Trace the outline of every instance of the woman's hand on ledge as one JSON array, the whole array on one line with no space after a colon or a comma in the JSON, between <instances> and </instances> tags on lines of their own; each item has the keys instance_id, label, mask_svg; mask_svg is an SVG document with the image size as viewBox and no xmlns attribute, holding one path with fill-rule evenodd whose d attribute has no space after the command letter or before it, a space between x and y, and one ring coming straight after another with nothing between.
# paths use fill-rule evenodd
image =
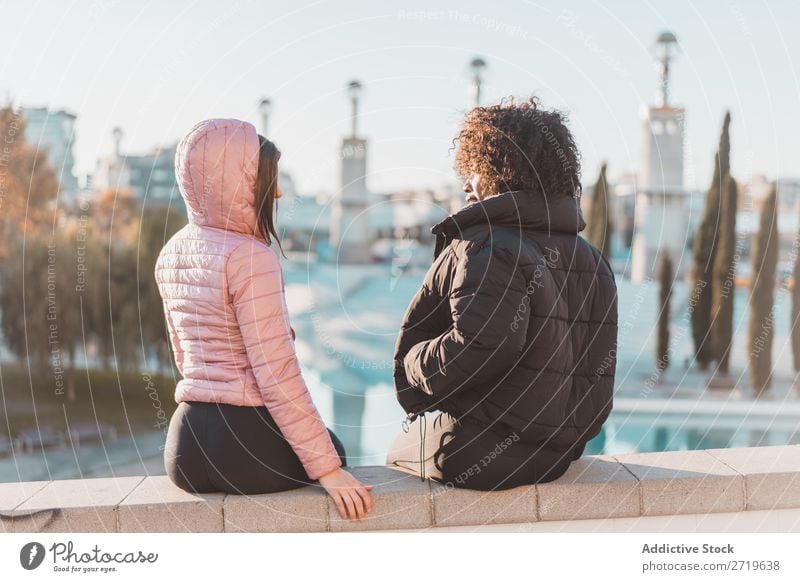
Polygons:
<instances>
[{"instance_id":1,"label":"woman's hand on ledge","mask_svg":"<svg viewBox=\"0 0 800 582\"><path fill-rule=\"evenodd\" d=\"M340 467L319 478L319 483L323 486L334 501L342 518L363 521L366 515L372 508L372 502L369 491L374 487L362 484L351 474Z\"/></svg>"}]
</instances>

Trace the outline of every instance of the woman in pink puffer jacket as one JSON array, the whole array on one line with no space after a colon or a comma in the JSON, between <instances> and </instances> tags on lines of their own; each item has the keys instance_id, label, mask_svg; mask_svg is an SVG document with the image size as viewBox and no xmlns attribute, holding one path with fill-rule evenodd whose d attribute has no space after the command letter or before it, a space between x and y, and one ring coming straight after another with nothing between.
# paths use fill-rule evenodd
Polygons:
<instances>
[{"instance_id":1,"label":"woman in pink puffer jacket","mask_svg":"<svg viewBox=\"0 0 800 582\"><path fill-rule=\"evenodd\" d=\"M287 310L280 261L270 244L278 241L274 225L275 200L281 195L277 182L279 151L247 122L230 119L212 119L196 124L178 145L175 163L180 190L188 208L189 223L172 237L159 253L155 271L177 367L183 377L177 384L175 396L178 407L170 422L164 456L168 476L180 488L194 492L265 493L292 489L318 480L334 500L343 518L362 518L371 508L370 489L344 470L344 450L337 438L325 426L312 401L298 364Z\"/></svg>"}]
</instances>

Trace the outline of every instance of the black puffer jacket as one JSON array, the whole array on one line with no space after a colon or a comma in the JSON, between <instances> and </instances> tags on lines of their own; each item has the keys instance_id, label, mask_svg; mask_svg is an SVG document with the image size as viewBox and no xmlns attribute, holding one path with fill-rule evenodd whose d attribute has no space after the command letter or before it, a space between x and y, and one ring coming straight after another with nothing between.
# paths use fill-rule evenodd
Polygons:
<instances>
[{"instance_id":1,"label":"black puffer jacket","mask_svg":"<svg viewBox=\"0 0 800 582\"><path fill-rule=\"evenodd\" d=\"M408 413L438 410L505 435L516 432L521 443L546 444L553 449L582 451L583 445L600 431L611 410L616 362L617 320L617 292L613 272L601 252L577 234L585 227L578 200L567 196L550 201L535 192L515 191L493 196L459 210L431 229L437 238L434 261L404 317L395 352L394 377L399 402Z\"/></svg>"}]
</instances>

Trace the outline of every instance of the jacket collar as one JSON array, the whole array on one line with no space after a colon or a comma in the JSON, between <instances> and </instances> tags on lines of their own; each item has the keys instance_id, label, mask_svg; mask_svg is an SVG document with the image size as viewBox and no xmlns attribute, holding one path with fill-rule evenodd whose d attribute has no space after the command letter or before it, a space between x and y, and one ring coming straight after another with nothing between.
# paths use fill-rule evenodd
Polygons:
<instances>
[{"instance_id":1,"label":"jacket collar","mask_svg":"<svg viewBox=\"0 0 800 582\"><path fill-rule=\"evenodd\" d=\"M470 204L450 215L432 227L431 232L437 237L435 255L438 255L448 239L457 238L467 227L482 224L492 227L512 227L527 230L576 234L580 232L587 226L583 218L579 201L572 196L561 196L550 200L538 192L520 190L504 192Z\"/></svg>"}]
</instances>

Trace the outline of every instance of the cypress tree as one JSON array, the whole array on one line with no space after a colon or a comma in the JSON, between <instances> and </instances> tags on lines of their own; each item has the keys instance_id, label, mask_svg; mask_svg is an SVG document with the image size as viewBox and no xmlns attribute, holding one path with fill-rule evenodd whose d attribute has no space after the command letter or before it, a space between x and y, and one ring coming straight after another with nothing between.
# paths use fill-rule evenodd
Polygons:
<instances>
[{"instance_id":1,"label":"cypress tree","mask_svg":"<svg viewBox=\"0 0 800 582\"><path fill-rule=\"evenodd\" d=\"M657 369L661 372L667 369L669 365L669 330L670 308L670 300L672 292L673 276L673 268L671 259L669 255L666 251L662 251L659 273L660 287L660 308L658 318L657 355Z\"/></svg>"},{"instance_id":2,"label":"cypress tree","mask_svg":"<svg viewBox=\"0 0 800 582\"><path fill-rule=\"evenodd\" d=\"M777 227L777 191L775 185L762 206L759 229L754 242L753 249L750 306L749 333L750 378L752 387L759 396L770 388L772 379L771 351L774 334L773 323L774 287L779 249L779 235Z\"/></svg>"},{"instance_id":3,"label":"cypress tree","mask_svg":"<svg viewBox=\"0 0 800 582\"><path fill-rule=\"evenodd\" d=\"M590 214L587 226L586 239L601 251L606 258L609 259L611 248L611 234L612 234L609 211L609 190L606 175L607 164L603 163L600 170L600 173L594 186L590 210Z\"/></svg>"},{"instance_id":4,"label":"cypress tree","mask_svg":"<svg viewBox=\"0 0 800 582\"><path fill-rule=\"evenodd\" d=\"M735 289L736 216L737 202L737 186L735 181L728 173L721 194L722 202L720 218L719 238L714 256L712 279L712 300L710 336L714 359L717 363L719 372L728 375L730 351L733 339L733 313Z\"/></svg>"},{"instance_id":5,"label":"cypress tree","mask_svg":"<svg viewBox=\"0 0 800 582\"><path fill-rule=\"evenodd\" d=\"M713 178L707 193L705 206L700 223L694 237L692 250L693 260L691 277L692 285L690 298L694 303L691 313L691 322L696 361L701 369L706 369L709 363L714 359L713 355L712 340L710 335L713 279L712 275L719 227L723 182L730 169L729 157L730 153L729 127L730 123L730 113L726 112L720 137Z\"/></svg>"}]
</instances>

